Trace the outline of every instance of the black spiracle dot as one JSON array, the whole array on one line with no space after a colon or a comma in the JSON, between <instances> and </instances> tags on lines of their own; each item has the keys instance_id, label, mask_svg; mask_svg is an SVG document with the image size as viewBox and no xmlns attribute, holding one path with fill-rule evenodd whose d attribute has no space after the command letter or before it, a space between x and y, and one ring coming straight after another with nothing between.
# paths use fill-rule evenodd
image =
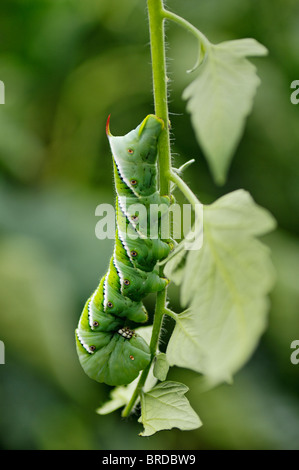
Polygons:
<instances>
[{"instance_id":1,"label":"black spiracle dot","mask_svg":"<svg viewBox=\"0 0 299 470\"><path fill-rule=\"evenodd\" d=\"M111 308L113 307L113 303L110 301L108 301L107 304L108 307Z\"/></svg>"},{"instance_id":2,"label":"black spiracle dot","mask_svg":"<svg viewBox=\"0 0 299 470\"><path fill-rule=\"evenodd\" d=\"M127 286L130 285L130 281L128 279L124 279L123 283L125 283L123 284Z\"/></svg>"},{"instance_id":3,"label":"black spiracle dot","mask_svg":"<svg viewBox=\"0 0 299 470\"><path fill-rule=\"evenodd\" d=\"M89 346L89 348L90 352L94 352L96 350L96 346L93 345Z\"/></svg>"},{"instance_id":4,"label":"black spiracle dot","mask_svg":"<svg viewBox=\"0 0 299 470\"><path fill-rule=\"evenodd\" d=\"M93 321L92 326L94 327L98 327L99 326L99 322L97 321Z\"/></svg>"}]
</instances>

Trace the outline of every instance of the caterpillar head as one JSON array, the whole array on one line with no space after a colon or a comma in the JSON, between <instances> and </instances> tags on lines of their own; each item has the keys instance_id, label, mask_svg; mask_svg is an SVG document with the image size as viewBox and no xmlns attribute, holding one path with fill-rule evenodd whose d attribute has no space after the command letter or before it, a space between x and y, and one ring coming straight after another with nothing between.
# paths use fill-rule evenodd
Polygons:
<instances>
[{"instance_id":1,"label":"caterpillar head","mask_svg":"<svg viewBox=\"0 0 299 470\"><path fill-rule=\"evenodd\" d=\"M157 191L157 168L158 146L158 139L164 125L162 120L153 115L148 115L136 129L123 136L113 136L110 131L109 126L109 117L106 126L106 131L112 152L115 168L115 183L118 194L122 196L147 197L151 195Z\"/></svg>"},{"instance_id":2,"label":"caterpillar head","mask_svg":"<svg viewBox=\"0 0 299 470\"><path fill-rule=\"evenodd\" d=\"M113 136L110 131L110 115L108 118L106 126L106 132L116 165L120 168L123 163L130 162L155 164L157 159L157 141L160 134L164 127L164 124L162 120L156 116L151 114L146 117L134 130L123 136Z\"/></svg>"}]
</instances>

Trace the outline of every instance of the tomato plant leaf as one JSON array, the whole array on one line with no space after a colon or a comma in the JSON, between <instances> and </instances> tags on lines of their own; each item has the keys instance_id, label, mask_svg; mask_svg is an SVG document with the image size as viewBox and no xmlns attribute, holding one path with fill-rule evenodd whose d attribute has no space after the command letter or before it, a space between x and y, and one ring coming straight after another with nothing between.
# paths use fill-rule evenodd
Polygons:
<instances>
[{"instance_id":1,"label":"tomato plant leaf","mask_svg":"<svg viewBox=\"0 0 299 470\"><path fill-rule=\"evenodd\" d=\"M176 317L177 321L166 351L169 364L192 369L209 377L212 382L230 381L234 373L248 360L255 348L266 326L268 306L267 295L271 288L275 277L268 248L256 238L272 230L275 225L273 217L264 209L258 206L246 191L238 190L223 197L212 204L204 207L204 232L203 245L200 250L185 252L186 265L182 266L182 253L178 256L176 273L175 257L171 259L170 269L166 263L165 274L181 286L181 304L189 309Z\"/></svg>"},{"instance_id":2,"label":"tomato plant leaf","mask_svg":"<svg viewBox=\"0 0 299 470\"><path fill-rule=\"evenodd\" d=\"M160 353L156 356L154 366L153 373L156 378L161 381L165 381L169 370L169 366L166 355L165 353Z\"/></svg>"},{"instance_id":3,"label":"tomato plant leaf","mask_svg":"<svg viewBox=\"0 0 299 470\"><path fill-rule=\"evenodd\" d=\"M198 416L192 408L185 395L188 390L187 386L178 382L167 381L157 384L150 392L142 393L141 400L141 416L138 421L144 425L144 431L139 435L144 436L150 436L161 430L168 430L175 427L184 430L190 430L198 428L202 424Z\"/></svg>"},{"instance_id":4,"label":"tomato plant leaf","mask_svg":"<svg viewBox=\"0 0 299 470\"><path fill-rule=\"evenodd\" d=\"M261 56L267 54L266 48L253 39L241 39L243 40L228 41L215 45L209 45L205 60L198 69L199 73L191 84L183 91L183 99L187 100L187 109L191 115L191 121L198 141L207 159L216 183L221 184L225 182L228 169L233 154L241 138L245 124L246 117L250 114L253 103L253 99L260 81L256 73L256 67L246 59L246 56Z\"/></svg>"}]
</instances>

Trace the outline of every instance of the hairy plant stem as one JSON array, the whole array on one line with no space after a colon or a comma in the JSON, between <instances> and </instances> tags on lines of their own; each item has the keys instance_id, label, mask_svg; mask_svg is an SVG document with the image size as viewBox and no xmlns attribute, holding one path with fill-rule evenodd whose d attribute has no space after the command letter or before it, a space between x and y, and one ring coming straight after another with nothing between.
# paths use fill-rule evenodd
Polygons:
<instances>
[{"instance_id":1,"label":"hairy plant stem","mask_svg":"<svg viewBox=\"0 0 299 470\"><path fill-rule=\"evenodd\" d=\"M189 22L180 16L165 9L163 9L163 16L166 20L167 19L176 23L191 33L203 44L204 48L208 49L211 44L210 43L206 36L193 25Z\"/></svg>"},{"instance_id":2,"label":"hairy plant stem","mask_svg":"<svg viewBox=\"0 0 299 470\"><path fill-rule=\"evenodd\" d=\"M153 88L155 111L156 115L164 121L164 128L160 136L158 145L159 159L159 183L161 196L170 196L170 182L175 183L193 207L196 213L198 207L199 201L189 187L177 174L172 171L169 131L169 117L167 97L167 86L164 21L167 19L175 22L182 26L197 37L204 48L208 48L209 43L206 37L190 23L177 15L164 9L163 0L147 0L151 49L153 84ZM141 374L137 385L128 404L123 410L122 415L124 417L128 416L131 412L140 396L145 383L158 347L163 318L165 314L171 316L176 320L176 314L170 310L166 308L167 292L165 288L163 291L157 293L156 305L154 317L152 334L150 343L151 361ZM163 267L160 265L160 275L163 276Z\"/></svg>"},{"instance_id":3,"label":"hairy plant stem","mask_svg":"<svg viewBox=\"0 0 299 470\"><path fill-rule=\"evenodd\" d=\"M170 181L167 176L171 171L171 157L169 131L168 126L169 118L167 98L167 83L166 68L165 45L164 20L164 13L163 0L147 0L149 24L152 63L153 85L153 89L155 109L155 114L164 121L164 128L160 136L158 145L159 159L159 164L160 194L170 196ZM155 356L158 346L160 333L166 304L167 293L165 288L163 291L157 293L156 305L154 317L152 335L150 343L151 361L152 362ZM130 401L123 411L121 416L125 417L129 415L141 393L149 372L152 363L150 363L143 371ZM160 269L160 276L164 275L162 266Z\"/></svg>"},{"instance_id":4,"label":"hairy plant stem","mask_svg":"<svg viewBox=\"0 0 299 470\"><path fill-rule=\"evenodd\" d=\"M193 192L180 176L173 171L171 171L167 174L167 178L174 183L186 198L194 209L195 213L197 213L198 209L198 207L202 205L201 204L200 202Z\"/></svg>"}]
</instances>

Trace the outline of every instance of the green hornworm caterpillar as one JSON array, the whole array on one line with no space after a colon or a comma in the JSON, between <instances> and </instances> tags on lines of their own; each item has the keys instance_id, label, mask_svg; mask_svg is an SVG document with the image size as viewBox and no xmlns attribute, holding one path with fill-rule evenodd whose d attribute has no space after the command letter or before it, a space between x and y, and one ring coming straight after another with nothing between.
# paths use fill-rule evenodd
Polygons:
<instances>
[{"instance_id":1,"label":"green hornworm caterpillar","mask_svg":"<svg viewBox=\"0 0 299 470\"><path fill-rule=\"evenodd\" d=\"M154 269L158 261L164 259L169 253L171 244L158 238L150 238L148 215L144 221L144 214L141 210L137 216L134 210L136 204L142 205L147 215L152 204L161 204L167 211L171 199L159 195L157 184L157 175L158 139L164 125L162 120L153 115L148 115L138 127L124 136L112 136L109 129L109 117L107 122L106 131L112 152L116 193L116 229L114 250L107 273L101 280L98 287L86 303L80 318L76 334L77 351L81 365L89 377L99 382L103 382L109 385L122 385L131 383L150 362L151 356L149 347L145 341L127 326L128 321L139 323L145 322L148 316L142 300L148 293L157 292L164 289L168 282ZM135 236L127 237L128 233Z\"/></svg>"}]
</instances>

